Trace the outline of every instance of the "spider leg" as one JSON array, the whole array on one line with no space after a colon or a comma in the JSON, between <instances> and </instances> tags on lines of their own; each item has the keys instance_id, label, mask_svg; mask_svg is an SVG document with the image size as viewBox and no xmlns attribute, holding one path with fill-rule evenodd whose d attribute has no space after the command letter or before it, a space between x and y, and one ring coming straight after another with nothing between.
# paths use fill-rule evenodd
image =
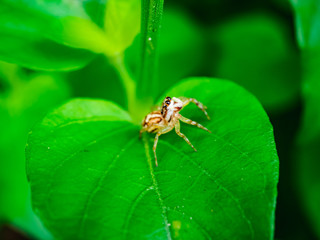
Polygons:
<instances>
[{"instance_id":1,"label":"spider leg","mask_svg":"<svg viewBox=\"0 0 320 240\"><path fill-rule=\"evenodd\" d=\"M158 140L160 135L164 134L172 130L173 127L169 126L168 127L160 128L160 129L156 134L154 141L153 150L155 159L155 163L158 168L158 165L156 151Z\"/></svg>"},{"instance_id":2,"label":"spider leg","mask_svg":"<svg viewBox=\"0 0 320 240\"><path fill-rule=\"evenodd\" d=\"M155 163L158 168L158 166L157 158L156 151L157 145L159 137L161 134L159 133L157 133L154 140L153 150L155 159Z\"/></svg>"},{"instance_id":3,"label":"spider leg","mask_svg":"<svg viewBox=\"0 0 320 240\"><path fill-rule=\"evenodd\" d=\"M175 125L175 130L178 136L182 137L195 151L197 151L190 141L189 140L184 134L180 132L180 123L178 120Z\"/></svg>"},{"instance_id":4,"label":"spider leg","mask_svg":"<svg viewBox=\"0 0 320 240\"><path fill-rule=\"evenodd\" d=\"M200 124L196 122L184 117L183 117L181 114L179 119L184 122L191 125L196 126L199 128L200 128L210 133L212 132Z\"/></svg>"},{"instance_id":5,"label":"spider leg","mask_svg":"<svg viewBox=\"0 0 320 240\"><path fill-rule=\"evenodd\" d=\"M141 140L142 133L146 131L146 129L144 128L142 128L139 133L139 137Z\"/></svg>"},{"instance_id":6,"label":"spider leg","mask_svg":"<svg viewBox=\"0 0 320 240\"><path fill-rule=\"evenodd\" d=\"M209 121L210 119L210 118L207 112L206 111L207 107L197 100L193 98L189 98L182 97L178 98L183 101L183 106L185 106L189 104L191 102L198 106L203 112L206 116Z\"/></svg>"}]
</instances>

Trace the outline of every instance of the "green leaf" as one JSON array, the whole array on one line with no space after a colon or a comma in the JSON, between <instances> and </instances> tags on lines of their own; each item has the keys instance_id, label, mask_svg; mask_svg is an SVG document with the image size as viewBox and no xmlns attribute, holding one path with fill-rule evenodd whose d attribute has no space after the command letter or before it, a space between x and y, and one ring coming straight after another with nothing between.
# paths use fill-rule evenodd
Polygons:
<instances>
[{"instance_id":1,"label":"green leaf","mask_svg":"<svg viewBox=\"0 0 320 240\"><path fill-rule=\"evenodd\" d=\"M31 68L49 70L68 70L81 67L88 63L92 59L94 55L88 51L101 52L102 50L97 48L102 44L101 35L103 33L89 18L79 6L70 9L68 5L56 2L51 2L51 4L39 1L22 1L18 2L8 0L0 5L0 30L1 40L0 55L1 59L19 64Z\"/></svg>"},{"instance_id":2,"label":"green leaf","mask_svg":"<svg viewBox=\"0 0 320 240\"><path fill-rule=\"evenodd\" d=\"M297 184L305 211L310 220L311 225L319 238L320 236L320 210L319 206L320 196L320 178L318 173L320 152L319 148L320 140L320 109L319 105L320 99L320 71L319 67L320 63L320 0L292 1L291 2L294 8L295 12L296 31L299 44L302 51L303 75L303 89L304 109L301 128L298 139L297 147L294 152L297 157Z\"/></svg>"},{"instance_id":3,"label":"green leaf","mask_svg":"<svg viewBox=\"0 0 320 240\"><path fill-rule=\"evenodd\" d=\"M45 37L68 46L85 49L95 52L100 53L104 52L108 43L103 30L96 25L90 18L85 11L83 3L76 1L63 1L55 0L50 2L43 0L38 1L34 0L22 0L18 3L14 0L5 0L8 4L7 10L16 10L29 16L27 21L29 29L31 26L33 30ZM21 16L17 16L19 23L22 21Z\"/></svg>"},{"instance_id":4,"label":"green leaf","mask_svg":"<svg viewBox=\"0 0 320 240\"><path fill-rule=\"evenodd\" d=\"M320 49L320 0L290 0L291 3L295 11L295 15L296 31L298 41L301 48L309 48L313 49L316 48Z\"/></svg>"},{"instance_id":5,"label":"green leaf","mask_svg":"<svg viewBox=\"0 0 320 240\"><path fill-rule=\"evenodd\" d=\"M30 68L48 70L69 70L79 68L85 65L93 58L93 54L85 50L71 48L57 43L44 35L47 30L48 24L41 18L37 18L30 13L13 7L5 3L1 3L0 8L0 57L2 60L18 64Z\"/></svg>"},{"instance_id":6,"label":"green leaf","mask_svg":"<svg viewBox=\"0 0 320 240\"><path fill-rule=\"evenodd\" d=\"M4 60L22 65L31 68L49 70L69 70L79 68L85 65L95 56L93 53L102 53L110 57L121 53L130 45L140 29L140 0L131 1L125 0L120 1L111 0L104 3L98 0L76 1L50 1L22 0L18 1L12 0L5 0L0 7L0 58Z\"/></svg>"},{"instance_id":7,"label":"green leaf","mask_svg":"<svg viewBox=\"0 0 320 240\"><path fill-rule=\"evenodd\" d=\"M6 80L7 85L3 95L0 95L0 166L0 222L14 223L28 233L33 235L40 239L49 239L42 227L40 223L35 220L35 216L31 209L31 201L27 201L30 197L30 193L25 171L25 154L24 150L28 133L31 127L37 122L49 111L58 104L60 104L65 101L69 94L69 90L65 82L58 77L50 74L30 73L27 75L20 67L10 64L5 64L0 62L0 78Z\"/></svg>"},{"instance_id":8,"label":"green leaf","mask_svg":"<svg viewBox=\"0 0 320 240\"><path fill-rule=\"evenodd\" d=\"M136 36L140 31L141 5L141 0L108 0L105 16L104 26L106 37L110 42L110 51L114 53L123 53L126 48L131 45L133 41Z\"/></svg>"},{"instance_id":9,"label":"green leaf","mask_svg":"<svg viewBox=\"0 0 320 240\"><path fill-rule=\"evenodd\" d=\"M160 137L157 152L160 167L155 167L152 151L153 137L147 133L139 140L139 127L132 124L127 113L111 102L80 99L73 100L48 115L30 134L26 151L27 161L27 173L31 186L33 207L45 224L58 239L216 239L273 239L275 202L278 177L278 161L273 136L272 127L266 114L257 100L250 94L233 83L214 79L194 78L183 82L169 91L167 95L195 97L207 105L211 121L206 120L201 111L191 104L182 111L183 115L199 122L211 130L212 134L191 126L182 125L182 131L199 151L195 152L186 143L173 132Z\"/></svg>"},{"instance_id":10,"label":"green leaf","mask_svg":"<svg viewBox=\"0 0 320 240\"><path fill-rule=\"evenodd\" d=\"M281 21L281 20L262 12L258 13L241 16L226 23L221 25L218 29L214 29L212 37L212 41L216 46L216 54L211 57L215 60L212 70L213 76L232 80L243 86L254 94L268 111L280 111L296 102L300 93L301 75L301 68L299 55L291 42L289 30Z\"/></svg>"}]
</instances>

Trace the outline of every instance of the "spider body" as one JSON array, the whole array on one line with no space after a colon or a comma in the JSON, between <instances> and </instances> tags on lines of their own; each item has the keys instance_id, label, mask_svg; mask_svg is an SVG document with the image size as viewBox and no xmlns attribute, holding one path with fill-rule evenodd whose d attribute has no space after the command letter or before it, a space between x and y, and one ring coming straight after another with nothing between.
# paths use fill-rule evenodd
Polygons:
<instances>
[{"instance_id":1,"label":"spider body","mask_svg":"<svg viewBox=\"0 0 320 240\"><path fill-rule=\"evenodd\" d=\"M140 131L140 137L143 132L148 131L146 132L156 133L154 144L153 148L156 166L158 166L157 160L156 149L158 141L159 136L168 132L175 128L176 133L181 137L196 151L194 147L188 139L184 134L180 132L180 120L188 124L196 126L209 132L209 130L198 123L182 116L179 112L182 109L191 102L197 105L204 113L208 119L210 119L206 111L207 107L200 102L193 98L184 98L186 97L174 98L166 97L163 102L161 107L158 111L154 111L148 114L144 119L142 123L142 128Z\"/></svg>"}]
</instances>

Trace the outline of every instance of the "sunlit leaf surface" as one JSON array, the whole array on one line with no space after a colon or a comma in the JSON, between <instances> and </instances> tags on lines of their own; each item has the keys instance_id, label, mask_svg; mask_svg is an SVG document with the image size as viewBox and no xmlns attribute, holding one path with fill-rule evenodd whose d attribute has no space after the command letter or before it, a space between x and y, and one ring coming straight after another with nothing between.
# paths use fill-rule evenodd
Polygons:
<instances>
[{"instance_id":1,"label":"sunlit leaf surface","mask_svg":"<svg viewBox=\"0 0 320 240\"><path fill-rule=\"evenodd\" d=\"M35 127L29 137L27 152L27 173L31 185L33 206L45 224L57 238L62 239L211 239L273 239L276 186L278 179L278 162L271 125L266 114L256 99L243 89L230 82L200 78L186 81L169 91L167 95L196 97L206 105L212 120L208 121L196 107L191 105L182 111L183 115L199 122L211 130L212 134L191 126L182 125L182 130L199 151L195 153L186 143L173 132L160 137L157 152L160 167L155 167L152 149L153 139L147 133L139 140L139 127L131 123L130 116L119 107L110 102L99 100L76 99L69 102L48 115L42 122Z\"/></svg>"},{"instance_id":2,"label":"sunlit leaf surface","mask_svg":"<svg viewBox=\"0 0 320 240\"><path fill-rule=\"evenodd\" d=\"M121 53L128 47L132 44L133 40L140 31L140 27L141 7L141 0L108 0L105 17L104 26L107 38L111 45L109 47L111 52Z\"/></svg>"},{"instance_id":3,"label":"sunlit leaf surface","mask_svg":"<svg viewBox=\"0 0 320 240\"><path fill-rule=\"evenodd\" d=\"M95 57L94 53L112 56L116 54L120 54L130 45L140 29L140 1L131 1L125 0L119 1L105 1L91 0L81 1L55 0L51 1L39 0L23 0L19 1L11 0L4 0L0 6L0 59L34 69L49 70L71 70L83 67Z\"/></svg>"}]
</instances>

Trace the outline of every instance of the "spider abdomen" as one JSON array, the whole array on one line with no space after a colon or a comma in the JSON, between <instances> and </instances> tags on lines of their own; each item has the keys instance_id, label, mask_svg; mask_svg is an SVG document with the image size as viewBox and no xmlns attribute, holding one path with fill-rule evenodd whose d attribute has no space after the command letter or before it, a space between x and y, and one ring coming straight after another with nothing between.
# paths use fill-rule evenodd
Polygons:
<instances>
[{"instance_id":1,"label":"spider abdomen","mask_svg":"<svg viewBox=\"0 0 320 240\"><path fill-rule=\"evenodd\" d=\"M147 132L157 132L159 128L159 123L160 125L163 120L163 117L160 111L154 111L147 115L144 120L142 125L144 126L142 127L148 128Z\"/></svg>"}]
</instances>

